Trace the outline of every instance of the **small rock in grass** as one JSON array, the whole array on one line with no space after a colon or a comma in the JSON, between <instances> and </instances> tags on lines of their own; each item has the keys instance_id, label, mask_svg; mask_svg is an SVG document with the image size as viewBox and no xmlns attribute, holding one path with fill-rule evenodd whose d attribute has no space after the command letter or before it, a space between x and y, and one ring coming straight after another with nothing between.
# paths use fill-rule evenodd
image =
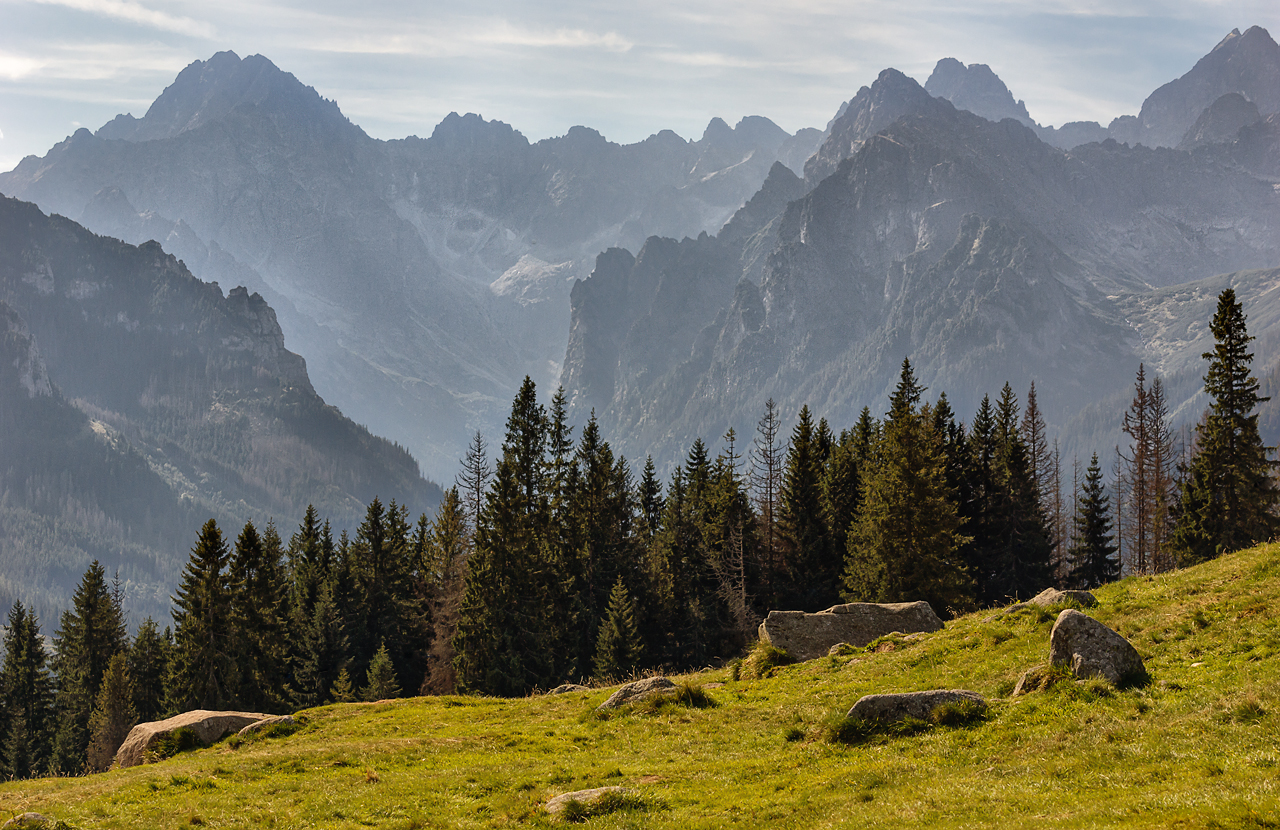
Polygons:
<instances>
[{"instance_id":1,"label":"small rock in grass","mask_svg":"<svg viewBox=\"0 0 1280 830\"><path fill-rule=\"evenodd\" d=\"M849 643L841 642L831 646L828 652L828 656L844 656L856 653L857 649Z\"/></svg>"},{"instance_id":2,"label":"small rock in grass","mask_svg":"<svg viewBox=\"0 0 1280 830\"><path fill-rule=\"evenodd\" d=\"M565 683L552 689L546 694L553 695L557 695L574 692L585 691L589 690L587 686L577 684Z\"/></svg>"},{"instance_id":3,"label":"small rock in grass","mask_svg":"<svg viewBox=\"0 0 1280 830\"><path fill-rule=\"evenodd\" d=\"M601 710L616 709L628 703L636 702L654 696L674 694L677 688L675 684L665 677L653 677L625 684L617 690L602 704L596 709Z\"/></svg>"},{"instance_id":4,"label":"small rock in grass","mask_svg":"<svg viewBox=\"0 0 1280 830\"><path fill-rule=\"evenodd\" d=\"M895 723L909 717L926 721L935 708L946 704L959 703L974 704L983 710L987 709L987 702L980 694L965 690L932 690L917 692L867 695L860 699L847 714L849 718L886 723Z\"/></svg>"},{"instance_id":5,"label":"small rock in grass","mask_svg":"<svg viewBox=\"0 0 1280 830\"><path fill-rule=\"evenodd\" d=\"M1121 635L1100 622L1074 609L1065 609L1058 617L1052 630L1050 645L1050 662L1055 665L1064 664L1069 665L1075 677L1081 679L1101 677L1115 686L1145 679L1147 674L1143 661L1134 647Z\"/></svg>"},{"instance_id":6,"label":"small rock in grass","mask_svg":"<svg viewBox=\"0 0 1280 830\"><path fill-rule=\"evenodd\" d=\"M237 734L240 737L246 737L272 726L279 725L292 725L297 722L291 715L276 716L268 717L250 724L240 729Z\"/></svg>"},{"instance_id":7,"label":"small rock in grass","mask_svg":"<svg viewBox=\"0 0 1280 830\"><path fill-rule=\"evenodd\" d=\"M562 813L566 808L569 802L577 802L585 805L593 803L610 793L616 793L620 795L626 794L632 791L619 786L610 786L561 794L549 800L546 805L546 811L554 815Z\"/></svg>"},{"instance_id":8,"label":"small rock in grass","mask_svg":"<svg viewBox=\"0 0 1280 830\"><path fill-rule=\"evenodd\" d=\"M35 812L28 812L12 818L3 824L1 830L64 830L70 830L69 826L64 823Z\"/></svg>"}]
</instances>

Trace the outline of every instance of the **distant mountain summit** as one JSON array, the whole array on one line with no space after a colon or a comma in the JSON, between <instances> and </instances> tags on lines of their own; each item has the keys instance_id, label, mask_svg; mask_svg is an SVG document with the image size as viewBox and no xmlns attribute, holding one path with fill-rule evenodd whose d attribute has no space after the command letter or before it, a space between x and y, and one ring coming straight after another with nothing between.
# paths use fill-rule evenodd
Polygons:
<instances>
[{"instance_id":1,"label":"distant mountain summit","mask_svg":"<svg viewBox=\"0 0 1280 830\"><path fill-rule=\"evenodd\" d=\"M967 66L953 58L944 58L938 62L924 86L925 90L931 95L949 100L957 108L967 110L992 121L998 121L1012 117L1027 126L1035 126L1023 102L1015 99L1003 81L986 64L971 64Z\"/></svg>"}]
</instances>

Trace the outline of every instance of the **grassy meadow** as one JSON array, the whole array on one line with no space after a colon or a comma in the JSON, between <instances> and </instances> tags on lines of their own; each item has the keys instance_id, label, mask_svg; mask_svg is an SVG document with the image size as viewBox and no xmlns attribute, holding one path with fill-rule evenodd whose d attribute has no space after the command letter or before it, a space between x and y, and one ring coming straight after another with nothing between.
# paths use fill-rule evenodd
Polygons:
<instances>
[{"instance_id":1,"label":"grassy meadow","mask_svg":"<svg viewBox=\"0 0 1280 830\"><path fill-rule=\"evenodd\" d=\"M468 828L565 826L542 809L548 799L563 792L612 785L633 788L636 797L618 800L615 811L584 819L583 826L608 828L833 827L1280 827L1280 543L1233 554L1196 568L1157 577L1130 578L1096 591L1100 604L1089 612L1129 638L1143 655L1153 679L1148 686L1116 692L1100 682L1060 683L1047 691L1009 698L1022 671L1045 660L1056 610L1030 609L993 619L991 610L953 620L943 631L912 640L892 637L852 654L770 669L753 662L675 678L705 691L713 706L650 705L600 718L593 709L609 695L608 689L515 699L444 697L322 707L305 712L305 725L293 734L222 743L141 767L82 777L0 784L0 821L30 809L78 828L366 828ZM852 745L830 741L832 725L865 693L965 687L985 695L993 704L986 721L957 728L938 726L913 735L874 737Z\"/></svg>"}]
</instances>

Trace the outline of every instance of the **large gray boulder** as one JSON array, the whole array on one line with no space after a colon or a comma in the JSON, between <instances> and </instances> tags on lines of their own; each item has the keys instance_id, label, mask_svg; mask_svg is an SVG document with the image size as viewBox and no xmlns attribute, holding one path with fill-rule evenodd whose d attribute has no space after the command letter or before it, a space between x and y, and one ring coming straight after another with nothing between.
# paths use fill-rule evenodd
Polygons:
<instances>
[{"instance_id":1,"label":"large gray boulder","mask_svg":"<svg viewBox=\"0 0 1280 830\"><path fill-rule=\"evenodd\" d=\"M201 710L193 710L162 721L143 723L134 726L117 752L114 765L121 768L135 766L145 762L147 753L164 737L182 728L190 728L203 745L208 745L245 727L272 717L268 714Z\"/></svg>"},{"instance_id":2,"label":"large gray boulder","mask_svg":"<svg viewBox=\"0 0 1280 830\"><path fill-rule=\"evenodd\" d=\"M610 710L651 697L674 694L677 688L675 684L665 677L652 677L626 684L619 688L603 703L596 708L600 710Z\"/></svg>"},{"instance_id":3,"label":"large gray boulder","mask_svg":"<svg viewBox=\"0 0 1280 830\"><path fill-rule=\"evenodd\" d=\"M879 604L869 603L854 603L839 605L817 613L794 611L771 611L759 627L758 634L760 640L786 652L795 660L804 661L827 655L834 645L846 643L861 647L885 635L896 632L909 633L938 631L944 624L926 601L912 602Z\"/></svg>"},{"instance_id":4,"label":"large gray boulder","mask_svg":"<svg viewBox=\"0 0 1280 830\"><path fill-rule=\"evenodd\" d=\"M936 708L945 704L966 703L975 705L983 710L987 708L986 700L975 692L964 690L931 690L915 692L867 695L858 700L848 713L849 718L886 723L896 723L908 717L926 721Z\"/></svg>"},{"instance_id":5,"label":"large gray boulder","mask_svg":"<svg viewBox=\"0 0 1280 830\"><path fill-rule=\"evenodd\" d=\"M1066 609L1060 613L1051 632L1050 647L1050 662L1055 665L1064 664L1069 665L1074 676L1080 679L1100 677L1117 686L1146 677L1146 669L1138 652L1124 637L1100 622L1074 609Z\"/></svg>"}]
</instances>

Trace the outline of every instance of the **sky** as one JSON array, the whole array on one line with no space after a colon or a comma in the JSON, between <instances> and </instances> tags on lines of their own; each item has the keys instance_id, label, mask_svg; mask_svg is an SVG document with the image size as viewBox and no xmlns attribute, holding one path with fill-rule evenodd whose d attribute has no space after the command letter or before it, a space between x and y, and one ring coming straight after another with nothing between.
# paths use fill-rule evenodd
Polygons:
<instances>
[{"instance_id":1,"label":"sky","mask_svg":"<svg viewBox=\"0 0 1280 830\"><path fill-rule=\"evenodd\" d=\"M787 130L825 126L840 104L890 65L924 82L938 58L989 64L1042 125L1136 113L1150 91L1184 73L1233 28L1261 25L1280 38L1280 2L1269 0L813 0L635 0L629 3L569 0L472 0L468 2L216 0L0 0L0 170L10 170L27 154L40 155L81 126L94 130L122 111L139 117L184 66L223 50L262 55L336 102L348 117L378 139L424 136L450 111L471 112L509 123L532 140L563 134L575 124L593 127L615 142L630 143L666 128L692 139L717 115L732 124L745 115L765 115Z\"/></svg>"}]
</instances>

